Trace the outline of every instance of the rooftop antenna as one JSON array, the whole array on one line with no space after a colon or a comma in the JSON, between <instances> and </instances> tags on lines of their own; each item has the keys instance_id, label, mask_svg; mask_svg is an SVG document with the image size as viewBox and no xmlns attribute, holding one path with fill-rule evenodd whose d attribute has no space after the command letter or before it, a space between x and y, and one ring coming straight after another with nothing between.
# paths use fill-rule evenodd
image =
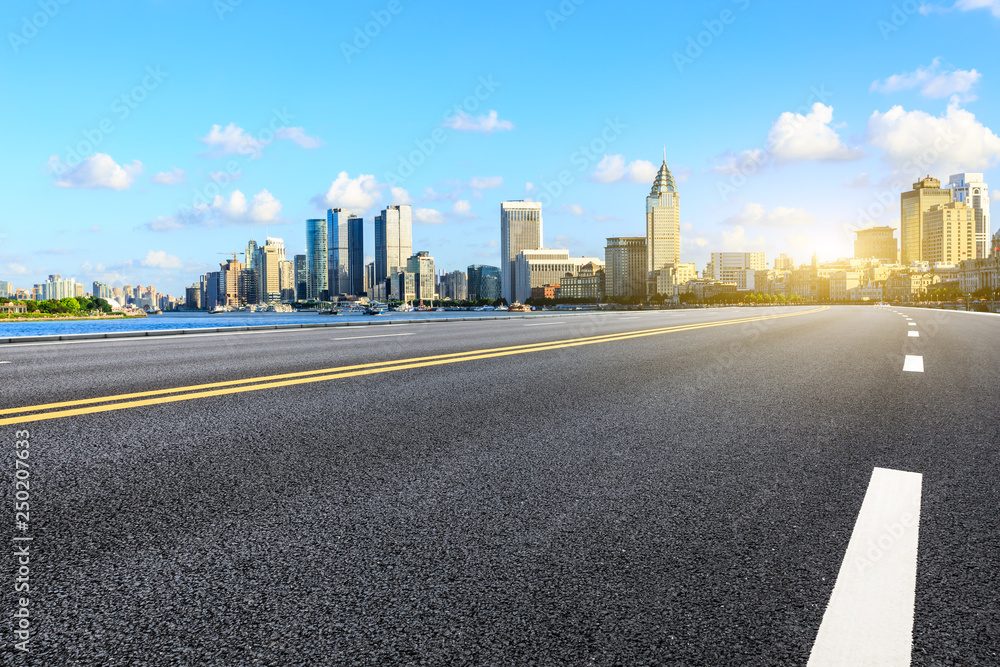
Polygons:
<instances>
[{"instance_id":1,"label":"rooftop antenna","mask_svg":"<svg viewBox=\"0 0 1000 667\"><path fill-rule=\"evenodd\" d=\"M665 164L666 159L666 155L665 144L663 147L663 161Z\"/></svg>"}]
</instances>

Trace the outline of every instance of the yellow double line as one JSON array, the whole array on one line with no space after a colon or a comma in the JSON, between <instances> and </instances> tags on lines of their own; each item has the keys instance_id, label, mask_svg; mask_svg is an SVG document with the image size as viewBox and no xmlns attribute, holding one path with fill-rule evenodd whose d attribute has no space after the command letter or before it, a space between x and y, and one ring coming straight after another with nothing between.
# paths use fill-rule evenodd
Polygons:
<instances>
[{"instance_id":1,"label":"yellow double line","mask_svg":"<svg viewBox=\"0 0 1000 667\"><path fill-rule=\"evenodd\" d=\"M0 409L0 415L15 415L0 419L0 426L61 418L225 395L411 369L602 343L699 329L803 315L823 311L825 307L804 311L661 328L514 346L323 369L180 387L5 409Z\"/></svg>"}]
</instances>

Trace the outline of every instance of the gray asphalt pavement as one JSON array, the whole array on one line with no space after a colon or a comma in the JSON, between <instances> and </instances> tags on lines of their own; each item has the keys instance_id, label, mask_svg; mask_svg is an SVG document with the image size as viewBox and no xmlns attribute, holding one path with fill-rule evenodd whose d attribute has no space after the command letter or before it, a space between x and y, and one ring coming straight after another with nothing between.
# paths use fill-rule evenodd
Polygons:
<instances>
[{"instance_id":1,"label":"gray asphalt pavement","mask_svg":"<svg viewBox=\"0 0 1000 667\"><path fill-rule=\"evenodd\" d=\"M0 410L546 342L541 350L349 376L0 426L5 476L2 497L13 527L15 431L30 430L31 642L27 655L11 648L18 595L5 585L1 650L11 665L804 665L810 655L874 467L923 473L912 656L914 665L1000 665L1000 413L1000 316L914 309L841 306L576 315L561 318L1 346ZM680 327L687 329L559 347L556 342ZM923 372L903 372L906 355L922 357ZM15 579L17 560L8 557L4 579ZM699 326L772 315L780 318Z\"/></svg>"}]
</instances>

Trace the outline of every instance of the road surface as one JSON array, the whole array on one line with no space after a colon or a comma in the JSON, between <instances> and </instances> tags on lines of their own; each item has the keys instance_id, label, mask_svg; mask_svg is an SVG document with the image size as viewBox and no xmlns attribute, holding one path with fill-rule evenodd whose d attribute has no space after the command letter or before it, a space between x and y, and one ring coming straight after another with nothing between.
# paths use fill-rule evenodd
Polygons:
<instances>
[{"instance_id":1,"label":"road surface","mask_svg":"<svg viewBox=\"0 0 1000 667\"><path fill-rule=\"evenodd\" d=\"M2 649L9 664L486 665L852 665L835 654L843 637L878 655L912 655L912 665L1000 665L1000 415L1000 316L903 308L845 306L583 314L555 318L13 345L0 345L0 427L11 535L30 545L29 653L12 648L21 594L5 585ZM29 431L30 527L15 528L16 432ZM852 606L880 610L867 638L849 637ZM897 501L917 514L900 527L876 513ZM870 568L885 585L880 597L848 580ZM6 559L8 583L17 576L17 556Z\"/></svg>"}]
</instances>

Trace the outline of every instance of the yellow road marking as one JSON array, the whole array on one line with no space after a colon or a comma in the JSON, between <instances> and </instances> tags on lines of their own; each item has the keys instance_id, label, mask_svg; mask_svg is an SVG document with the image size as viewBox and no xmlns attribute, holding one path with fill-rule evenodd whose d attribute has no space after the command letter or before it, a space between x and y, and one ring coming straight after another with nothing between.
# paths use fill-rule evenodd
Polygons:
<instances>
[{"instance_id":1,"label":"yellow road marking","mask_svg":"<svg viewBox=\"0 0 1000 667\"><path fill-rule=\"evenodd\" d=\"M574 347L733 324L745 323L822 312L824 307L805 311L669 327L633 332L629 332L481 350L316 370L142 392L0 410L0 414L28 413L87 404L117 402L38 414L22 414L0 420L0 425L14 424L53 419L238 393L318 382L468 361ZM139 400L127 399L156 396Z\"/></svg>"}]
</instances>

